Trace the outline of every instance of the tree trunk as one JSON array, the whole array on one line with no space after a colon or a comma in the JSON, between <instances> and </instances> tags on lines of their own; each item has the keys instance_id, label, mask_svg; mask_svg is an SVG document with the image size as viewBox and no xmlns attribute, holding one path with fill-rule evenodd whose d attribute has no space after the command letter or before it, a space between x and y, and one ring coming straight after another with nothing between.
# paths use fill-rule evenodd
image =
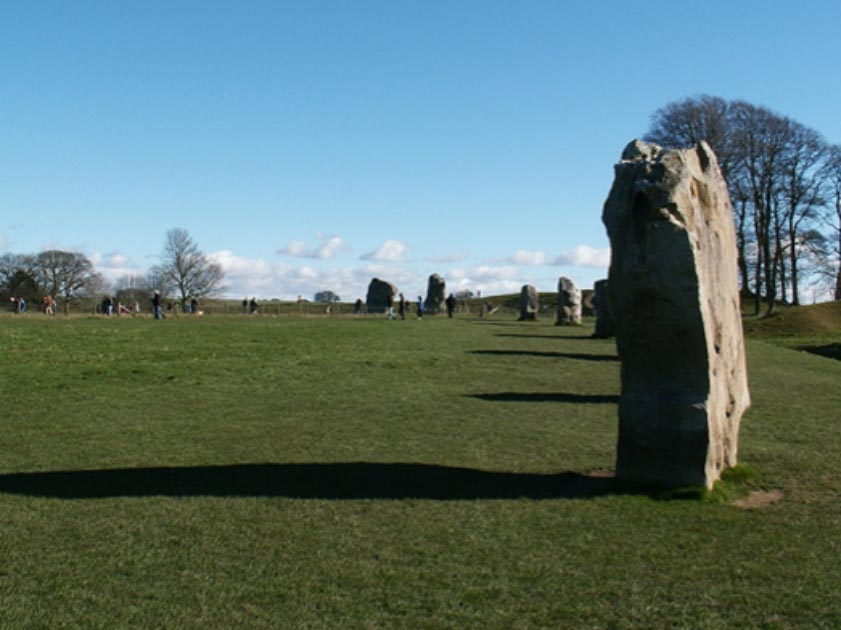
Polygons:
<instances>
[{"instance_id":1,"label":"tree trunk","mask_svg":"<svg viewBox=\"0 0 841 630\"><path fill-rule=\"evenodd\" d=\"M800 306L799 296L797 257L798 257L796 235L792 233L794 229L793 227L789 237L791 242L789 255L790 259L790 280L792 300L792 304L795 306Z\"/></svg>"},{"instance_id":2,"label":"tree trunk","mask_svg":"<svg viewBox=\"0 0 841 630\"><path fill-rule=\"evenodd\" d=\"M841 212L839 212L839 220L838 243L838 262L837 260L838 268L836 274L836 280L834 300L841 300Z\"/></svg>"},{"instance_id":3,"label":"tree trunk","mask_svg":"<svg viewBox=\"0 0 841 630\"><path fill-rule=\"evenodd\" d=\"M757 257L754 270L754 316L758 316L761 311L762 289L762 248L757 246Z\"/></svg>"},{"instance_id":4,"label":"tree trunk","mask_svg":"<svg viewBox=\"0 0 841 630\"><path fill-rule=\"evenodd\" d=\"M739 209L737 213L737 262L740 275L742 291L746 293L749 291L750 281L750 275L746 256L747 238L746 230L747 204L747 200L743 199L739 201Z\"/></svg>"}]
</instances>

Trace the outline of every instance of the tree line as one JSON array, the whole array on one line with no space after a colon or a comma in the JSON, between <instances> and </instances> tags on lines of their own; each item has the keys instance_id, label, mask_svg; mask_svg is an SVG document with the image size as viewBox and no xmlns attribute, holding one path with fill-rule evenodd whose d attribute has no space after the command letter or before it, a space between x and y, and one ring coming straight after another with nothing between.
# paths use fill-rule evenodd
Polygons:
<instances>
[{"instance_id":1,"label":"tree line","mask_svg":"<svg viewBox=\"0 0 841 630\"><path fill-rule=\"evenodd\" d=\"M29 304L40 304L45 296L51 296L61 304L67 313L73 299L93 297L112 293L117 300L125 304L148 301L154 290L166 297L174 297L184 306L190 301L214 294L221 288L224 277L221 267L208 259L185 229L175 228L167 231L160 263L144 274L127 275L117 280L113 287L109 287L102 275L97 272L89 258L82 253L57 250L44 251L36 255L8 253L0 254L0 297L4 302L23 297Z\"/></svg>"},{"instance_id":2,"label":"tree line","mask_svg":"<svg viewBox=\"0 0 841 630\"><path fill-rule=\"evenodd\" d=\"M760 314L764 302L766 314L771 314L778 302L800 305L804 284L841 300L841 145L830 144L816 131L786 116L741 100L729 101L709 94L670 103L656 111L644 139L668 148L687 148L705 139L716 154L731 197L737 237L739 274L743 293L752 300L755 314Z\"/></svg>"}]
</instances>

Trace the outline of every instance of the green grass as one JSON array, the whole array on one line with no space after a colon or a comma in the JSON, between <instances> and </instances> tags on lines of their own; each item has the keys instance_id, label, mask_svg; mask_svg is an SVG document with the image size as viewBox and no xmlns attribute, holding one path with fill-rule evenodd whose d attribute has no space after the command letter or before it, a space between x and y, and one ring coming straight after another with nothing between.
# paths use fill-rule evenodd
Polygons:
<instances>
[{"instance_id":1,"label":"green grass","mask_svg":"<svg viewBox=\"0 0 841 630\"><path fill-rule=\"evenodd\" d=\"M554 328L553 319L521 324L508 317L386 321L380 318L204 317L167 320L27 317L0 317L2 430L0 434L0 627L355 627L832 628L841 619L839 548L841 537L841 435L837 426L841 404L841 362L797 350L768 336L748 344L752 407L742 423L741 464L713 500L663 501L652 495L618 492L604 475L614 464L619 366L612 341L588 339L592 327ZM761 509L740 510L729 502L746 488L783 490L785 500Z\"/></svg>"}]
</instances>

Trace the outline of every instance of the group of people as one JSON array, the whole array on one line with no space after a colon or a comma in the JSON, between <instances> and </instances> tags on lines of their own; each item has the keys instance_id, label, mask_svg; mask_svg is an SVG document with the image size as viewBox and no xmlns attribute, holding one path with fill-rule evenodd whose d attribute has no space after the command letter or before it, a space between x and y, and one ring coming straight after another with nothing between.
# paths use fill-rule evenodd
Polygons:
<instances>
[{"instance_id":1,"label":"group of people","mask_svg":"<svg viewBox=\"0 0 841 630\"><path fill-rule=\"evenodd\" d=\"M457 304L455 296L451 293L445 300L445 305L449 319L453 317ZM408 304L403 293L400 292L398 302L398 314L401 319L405 320ZM422 296L419 295L416 302L416 311L418 320L423 318L425 305ZM388 319L395 319L393 300L389 299L386 310ZM361 300L357 300L357 308L361 310Z\"/></svg>"},{"instance_id":2,"label":"group of people","mask_svg":"<svg viewBox=\"0 0 841 630\"><path fill-rule=\"evenodd\" d=\"M259 306L256 300L256 297L252 297L251 299L245 298L242 301L242 313L246 314L247 313L254 314L258 312Z\"/></svg>"},{"instance_id":3,"label":"group of people","mask_svg":"<svg viewBox=\"0 0 841 630\"><path fill-rule=\"evenodd\" d=\"M166 315L161 304L161 293L157 290L153 292L152 299L152 311L154 319L165 319ZM186 303L184 307L184 312L196 315L202 315L203 313L199 308L199 302L194 296L187 305ZM167 303L167 310L172 310L173 307L171 303ZM137 308L139 313L139 305Z\"/></svg>"},{"instance_id":4,"label":"group of people","mask_svg":"<svg viewBox=\"0 0 841 630\"><path fill-rule=\"evenodd\" d=\"M51 295L46 295L41 300L41 312L47 315L55 315L57 302ZM10 300L13 309L16 314L24 314L27 310L27 300L22 296L16 297L12 296Z\"/></svg>"},{"instance_id":5,"label":"group of people","mask_svg":"<svg viewBox=\"0 0 841 630\"><path fill-rule=\"evenodd\" d=\"M408 303L402 291L399 295L398 306L398 314L401 319L405 321L406 312ZM418 319L422 319L424 306L423 300L422 296L418 296L416 304L416 310ZM386 309L388 319L391 320L395 319L393 299L389 298Z\"/></svg>"},{"instance_id":6,"label":"group of people","mask_svg":"<svg viewBox=\"0 0 841 630\"><path fill-rule=\"evenodd\" d=\"M21 314L26 312L27 304L25 298L21 297L14 297L13 295L10 299L14 313Z\"/></svg>"}]
</instances>

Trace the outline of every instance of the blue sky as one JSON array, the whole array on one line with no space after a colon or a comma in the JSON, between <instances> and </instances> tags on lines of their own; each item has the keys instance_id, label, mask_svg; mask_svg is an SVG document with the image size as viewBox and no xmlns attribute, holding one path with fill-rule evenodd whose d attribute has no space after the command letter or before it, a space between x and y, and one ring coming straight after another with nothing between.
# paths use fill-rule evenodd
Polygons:
<instances>
[{"instance_id":1,"label":"blue sky","mask_svg":"<svg viewBox=\"0 0 841 630\"><path fill-rule=\"evenodd\" d=\"M330 289L347 301L363 296L372 276L387 279L411 296L424 291L430 273L443 274L450 288L512 293L527 283L552 292L563 274L585 287L606 274L608 242L599 216L623 145L646 132L652 112L671 101L704 93L761 104L820 131L830 142L840 142L841 3L835 1L663 3L463 0L423 1L54 1L2 3L0 26L0 250L26 254L54 248L85 252L108 279L145 271L158 261L167 229L182 226L226 272L226 295L286 299Z\"/></svg>"}]
</instances>

